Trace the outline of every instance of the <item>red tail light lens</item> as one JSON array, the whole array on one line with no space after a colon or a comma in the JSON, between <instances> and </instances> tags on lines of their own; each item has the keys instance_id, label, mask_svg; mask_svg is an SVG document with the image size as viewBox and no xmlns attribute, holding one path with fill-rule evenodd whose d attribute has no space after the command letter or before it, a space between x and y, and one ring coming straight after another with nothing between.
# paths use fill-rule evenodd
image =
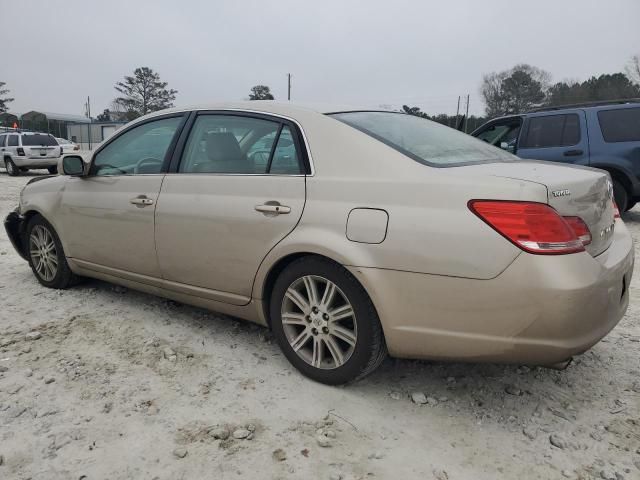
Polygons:
<instances>
[{"instance_id":1,"label":"red tail light lens","mask_svg":"<svg viewBox=\"0 0 640 480\"><path fill-rule=\"evenodd\" d=\"M584 251L584 245L570 224L552 208L546 204L531 202L484 200L471 200L468 205L471 211L496 231L521 249L530 253L539 254L566 254Z\"/></svg>"},{"instance_id":2,"label":"red tail light lens","mask_svg":"<svg viewBox=\"0 0 640 480\"><path fill-rule=\"evenodd\" d=\"M585 222L579 217L563 217L564 219L569 225L573 230L575 234L582 243L585 246L591 243L592 237L589 229Z\"/></svg>"},{"instance_id":3,"label":"red tail light lens","mask_svg":"<svg viewBox=\"0 0 640 480\"><path fill-rule=\"evenodd\" d=\"M621 218L619 209L614 199L613 204L614 214L614 218Z\"/></svg>"},{"instance_id":4,"label":"red tail light lens","mask_svg":"<svg viewBox=\"0 0 640 480\"><path fill-rule=\"evenodd\" d=\"M20 156L25 156L25 152L23 148L22 147L18 147L17 150L17 154Z\"/></svg>"}]
</instances>

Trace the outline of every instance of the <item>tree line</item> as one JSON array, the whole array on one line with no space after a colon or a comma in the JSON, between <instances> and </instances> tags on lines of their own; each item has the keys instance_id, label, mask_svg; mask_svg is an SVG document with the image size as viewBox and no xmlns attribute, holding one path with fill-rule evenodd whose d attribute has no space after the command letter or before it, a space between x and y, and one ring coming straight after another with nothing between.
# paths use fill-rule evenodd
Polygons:
<instances>
[{"instance_id":1,"label":"tree line","mask_svg":"<svg viewBox=\"0 0 640 480\"><path fill-rule=\"evenodd\" d=\"M594 76L582 82L569 80L553 83L551 73L529 64L519 64L507 70L485 74L482 79L480 91L485 107L485 116L471 116L467 119L463 116L442 114L430 115L422 111L419 107L403 105L402 109L406 113L423 117L456 128L463 129L467 125L466 131L471 131L485 122L496 117L521 113L540 107L553 107L592 102L629 99L640 99L640 55L634 55L629 61L624 72Z\"/></svg>"},{"instance_id":2,"label":"tree line","mask_svg":"<svg viewBox=\"0 0 640 480\"><path fill-rule=\"evenodd\" d=\"M537 107L555 107L573 104L623 99L640 98L640 56L636 55L630 59L625 72L594 76L582 82L567 80L553 83L549 72L528 64L519 64L508 70L490 73L483 76L481 87L481 94L486 107L485 111L488 118L525 112Z\"/></svg>"},{"instance_id":3,"label":"tree line","mask_svg":"<svg viewBox=\"0 0 640 480\"><path fill-rule=\"evenodd\" d=\"M485 116L471 116L467 118L445 114L429 115L416 106L403 105L402 110L407 113L429 119L456 128L472 130L491 118L525 112L537 107L560 106L585 102L640 98L640 55L635 55L629 61L624 72L594 76L582 82L567 80L553 83L551 73L529 64L519 64L507 70L483 74L480 91L485 107ZM129 121L151 112L173 107L178 91L168 87L168 83L161 80L159 74L148 67L138 67L134 72L115 84L114 88L118 94L109 107L96 117L100 121ZM250 92L248 100L275 100L267 85L255 85ZM0 113L7 112L9 103L15 100L7 96L10 92L5 83L0 81Z\"/></svg>"}]
</instances>

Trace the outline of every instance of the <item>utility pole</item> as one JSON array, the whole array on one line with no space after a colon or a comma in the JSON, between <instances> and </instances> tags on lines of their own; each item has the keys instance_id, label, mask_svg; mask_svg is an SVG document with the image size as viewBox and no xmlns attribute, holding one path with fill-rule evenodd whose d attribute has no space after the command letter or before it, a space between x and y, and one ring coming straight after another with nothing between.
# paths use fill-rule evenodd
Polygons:
<instances>
[{"instance_id":1,"label":"utility pole","mask_svg":"<svg viewBox=\"0 0 640 480\"><path fill-rule=\"evenodd\" d=\"M289 102L291 99L291 74L289 73L287 74L288 78L288 91L287 98Z\"/></svg>"},{"instance_id":2,"label":"utility pole","mask_svg":"<svg viewBox=\"0 0 640 480\"><path fill-rule=\"evenodd\" d=\"M455 121L453 128L456 129L458 128L458 122L460 106L461 97L459 96L458 98L456 114Z\"/></svg>"},{"instance_id":3,"label":"utility pole","mask_svg":"<svg viewBox=\"0 0 640 480\"><path fill-rule=\"evenodd\" d=\"M466 111L464 123L464 132L467 133L468 117L469 112L469 108L470 94L467 94L466 105Z\"/></svg>"},{"instance_id":4,"label":"utility pole","mask_svg":"<svg viewBox=\"0 0 640 480\"><path fill-rule=\"evenodd\" d=\"M87 115L89 119L88 130L88 147L90 151L92 150L91 135L91 125L92 123L90 105L90 98L88 95L87 100Z\"/></svg>"}]
</instances>

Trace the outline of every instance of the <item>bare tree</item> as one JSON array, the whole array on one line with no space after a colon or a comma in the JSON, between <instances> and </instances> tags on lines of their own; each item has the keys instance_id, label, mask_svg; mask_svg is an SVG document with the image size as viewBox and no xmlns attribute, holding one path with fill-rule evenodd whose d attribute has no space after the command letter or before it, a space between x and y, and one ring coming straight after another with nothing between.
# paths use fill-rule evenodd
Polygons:
<instances>
[{"instance_id":1,"label":"bare tree","mask_svg":"<svg viewBox=\"0 0 640 480\"><path fill-rule=\"evenodd\" d=\"M630 81L636 85L640 85L640 55L633 55L625 68L626 74Z\"/></svg>"},{"instance_id":2,"label":"bare tree","mask_svg":"<svg viewBox=\"0 0 640 480\"><path fill-rule=\"evenodd\" d=\"M12 99L4 96L10 92L10 90L3 87L7 84L4 82L0 82L0 113L5 113L8 109L8 108L7 104L14 101L13 97Z\"/></svg>"},{"instance_id":3,"label":"bare tree","mask_svg":"<svg viewBox=\"0 0 640 480\"><path fill-rule=\"evenodd\" d=\"M531 108L542 104L550 86L551 75L543 69L526 64L519 64L510 69L500 72L494 72L484 75L481 87L481 94L485 103L487 117L492 118L503 115L523 112Z\"/></svg>"}]
</instances>

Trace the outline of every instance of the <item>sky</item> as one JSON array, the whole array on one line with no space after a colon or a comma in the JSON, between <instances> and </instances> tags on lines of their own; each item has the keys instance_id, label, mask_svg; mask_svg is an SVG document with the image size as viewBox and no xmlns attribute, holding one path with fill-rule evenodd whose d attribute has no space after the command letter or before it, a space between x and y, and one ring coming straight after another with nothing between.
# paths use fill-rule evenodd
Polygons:
<instances>
[{"instance_id":1,"label":"sky","mask_svg":"<svg viewBox=\"0 0 640 480\"><path fill-rule=\"evenodd\" d=\"M280 0L199 1L195 0L1 0L2 67L0 77L15 99L9 111L20 114L30 110L83 115L86 98L90 96L93 117L109 106L117 94L112 86L141 65L152 68L178 92L175 106L247 99L252 85L268 84L277 100L287 100L287 73L292 73L292 101L399 107L404 104L418 106L428 113L456 113L458 96L470 94L470 113L484 112L479 90L483 74L507 69L519 63L528 63L551 72L554 82L567 79L584 80L595 74L622 72L631 55L640 54L640 0L546 0L524 1L494 0L384 0Z\"/></svg>"}]
</instances>

